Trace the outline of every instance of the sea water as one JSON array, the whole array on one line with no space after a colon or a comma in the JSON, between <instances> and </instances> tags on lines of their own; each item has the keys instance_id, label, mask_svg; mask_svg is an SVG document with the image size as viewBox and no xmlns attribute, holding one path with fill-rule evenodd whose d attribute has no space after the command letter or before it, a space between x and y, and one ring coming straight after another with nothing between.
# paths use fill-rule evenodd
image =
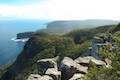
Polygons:
<instances>
[{"instance_id":1,"label":"sea water","mask_svg":"<svg viewBox=\"0 0 120 80\"><path fill-rule=\"evenodd\" d=\"M39 29L42 29L46 27L45 23L49 22L48 21L42 20L0 20L0 65L9 63L10 62L16 59L16 58L20 53L22 51L25 44L25 41L16 41L12 40L15 36L16 38L16 34L19 33L29 31L35 31Z\"/></svg>"}]
</instances>

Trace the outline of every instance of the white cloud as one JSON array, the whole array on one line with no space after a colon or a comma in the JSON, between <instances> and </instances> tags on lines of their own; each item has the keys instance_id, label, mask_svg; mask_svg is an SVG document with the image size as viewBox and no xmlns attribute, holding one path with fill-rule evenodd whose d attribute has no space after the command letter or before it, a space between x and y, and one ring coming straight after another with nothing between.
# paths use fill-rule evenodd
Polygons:
<instances>
[{"instance_id":1,"label":"white cloud","mask_svg":"<svg viewBox=\"0 0 120 80\"><path fill-rule=\"evenodd\" d=\"M120 10L119 12L120 4L119 6L120 0L50 0L48 1L43 3L39 3L31 5L19 6L12 6L4 5L0 5L0 16L3 17L12 17L10 16L18 18L35 19L58 19L56 20L60 19L58 20L71 19L120 19Z\"/></svg>"}]
</instances>

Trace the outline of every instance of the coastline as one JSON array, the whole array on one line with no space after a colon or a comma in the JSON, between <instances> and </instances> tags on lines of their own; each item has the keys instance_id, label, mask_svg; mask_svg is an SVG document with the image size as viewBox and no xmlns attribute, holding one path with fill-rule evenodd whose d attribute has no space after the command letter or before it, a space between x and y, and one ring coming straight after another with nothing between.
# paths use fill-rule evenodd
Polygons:
<instances>
[{"instance_id":1,"label":"coastline","mask_svg":"<svg viewBox=\"0 0 120 80\"><path fill-rule=\"evenodd\" d=\"M11 38L12 41L17 42L26 42L30 39L28 38L19 39L15 38Z\"/></svg>"}]
</instances>

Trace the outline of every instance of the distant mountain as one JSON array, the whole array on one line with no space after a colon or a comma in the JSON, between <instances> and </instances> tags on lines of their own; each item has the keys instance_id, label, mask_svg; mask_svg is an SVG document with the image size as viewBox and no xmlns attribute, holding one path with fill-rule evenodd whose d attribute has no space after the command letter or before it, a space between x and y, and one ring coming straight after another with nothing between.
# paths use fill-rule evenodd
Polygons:
<instances>
[{"instance_id":1,"label":"distant mountain","mask_svg":"<svg viewBox=\"0 0 120 80\"><path fill-rule=\"evenodd\" d=\"M92 28L105 25L109 25L118 24L118 21L108 20L71 20L67 21L54 21L47 24L47 29L41 30L39 31L46 32L52 34L64 34L69 32L73 30L87 28Z\"/></svg>"}]
</instances>

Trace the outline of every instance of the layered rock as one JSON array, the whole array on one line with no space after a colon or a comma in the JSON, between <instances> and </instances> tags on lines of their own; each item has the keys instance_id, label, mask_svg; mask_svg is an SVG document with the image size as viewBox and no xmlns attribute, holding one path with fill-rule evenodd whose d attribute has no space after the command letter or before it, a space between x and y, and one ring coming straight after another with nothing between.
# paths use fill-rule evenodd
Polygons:
<instances>
[{"instance_id":1,"label":"layered rock","mask_svg":"<svg viewBox=\"0 0 120 80\"><path fill-rule=\"evenodd\" d=\"M38 74L32 74L29 76L27 80L83 80L85 75L86 74L87 74L89 66L91 62L93 63L97 66L104 66L107 64L104 61L98 60L91 56L86 56L88 57L78 57L78 58L74 60L68 57L64 57L62 60L60 65L58 65L59 57L52 58L48 59L42 59L37 61L38 69ZM109 62L108 59L107 61ZM61 69L58 69L59 68Z\"/></svg>"},{"instance_id":2,"label":"layered rock","mask_svg":"<svg viewBox=\"0 0 120 80\"><path fill-rule=\"evenodd\" d=\"M55 80L53 78L47 75L41 76L37 74L31 74L28 78L27 80Z\"/></svg>"},{"instance_id":3,"label":"layered rock","mask_svg":"<svg viewBox=\"0 0 120 80\"><path fill-rule=\"evenodd\" d=\"M28 78L27 80L40 80L41 76L37 74L31 74Z\"/></svg>"},{"instance_id":4,"label":"layered rock","mask_svg":"<svg viewBox=\"0 0 120 80\"><path fill-rule=\"evenodd\" d=\"M79 73L75 73L72 78L68 79L71 80L83 80L84 76L83 74Z\"/></svg>"},{"instance_id":5,"label":"layered rock","mask_svg":"<svg viewBox=\"0 0 120 80\"><path fill-rule=\"evenodd\" d=\"M45 74L50 76L53 77L54 80L61 80L61 71L56 70L58 69L53 68L49 68L46 72Z\"/></svg>"},{"instance_id":6,"label":"layered rock","mask_svg":"<svg viewBox=\"0 0 120 80\"><path fill-rule=\"evenodd\" d=\"M81 65L85 66L89 66L90 62L91 62L98 66L103 66L107 64L103 61L99 60L98 60L91 56L86 56L88 57L77 57L79 58L75 59L75 63L76 62Z\"/></svg>"},{"instance_id":7,"label":"layered rock","mask_svg":"<svg viewBox=\"0 0 120 80\"><path fill-rule=\"evenodd\" d=\"M47 75L45 75L41 77L40 80L55 80L53 78Z\"/></svg>"},{"instance_id":8,"label":"layered rock","mask_svg":"<svg viewBox=\"0 0 120 80\"><path fill-rule=\"evenodd\" d=\"M65 57L61 63L61 66L60 66L62 74L62 80L67 80L71 78L75 73L79 73L86 74L87 72L88 67L85 67L80 65L74 61L70 58L69 57Z\"/></svg>"},{"instance_id":9,"label":"layered rock","mask_svg":"<svg viewBox=\"0 0 120 80\"><path fill-rule=\"evenodd\" d=\"M37 61L38 69L38 73L41 75L46 74L44 73L48 70L46 69L52 68L56 68L54 69L58 70L57 66L57 62L56 62L58 58L56 57L57 58L45 59L39 60Z\"/></svg>"}]
</instances>

